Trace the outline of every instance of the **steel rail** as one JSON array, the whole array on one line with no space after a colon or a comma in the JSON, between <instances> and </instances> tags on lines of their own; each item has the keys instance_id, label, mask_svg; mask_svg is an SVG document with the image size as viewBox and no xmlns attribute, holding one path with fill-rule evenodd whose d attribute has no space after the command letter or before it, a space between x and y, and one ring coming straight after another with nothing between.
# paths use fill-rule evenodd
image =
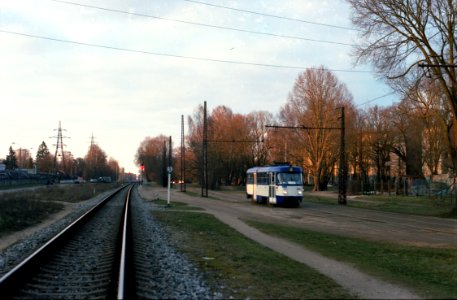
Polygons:
<instances>
[{"instance_id":1,"label":"steel rail","mask_svg":"<svg viewBox=\"0 0 457 300\"><path fill-rule=\"evenodd\" d=\"M128 252L130 248L128 232L130 224L130 211L129 209L131 193L133 186L131 186L128 191L125 202L123 212L123 216L121 234L120 256L119 267L119 271L117 277L117 299L127 299L131 292L129 289L129 285L126 279L127 267L127 260L132 254Z\"/></svg>"},{"instance_id":2,"label":"steel rail","mask_svg":"<svg viewBox=\"0 0 457 300\"><path fill-rule=\"evenodd\" d=\"M22 284L23 278L33 270L37 268L42 262L44 260L50 256L52 252L61 247L68 239L72 235L121 190L128 186L128 185L119 188L107 196L98 204L93 207L53 237L47 242L35 251L10 271L0 278L0 294L6 298L11 298L16 290L19 289Z\"/></svg>"}]
</instances>

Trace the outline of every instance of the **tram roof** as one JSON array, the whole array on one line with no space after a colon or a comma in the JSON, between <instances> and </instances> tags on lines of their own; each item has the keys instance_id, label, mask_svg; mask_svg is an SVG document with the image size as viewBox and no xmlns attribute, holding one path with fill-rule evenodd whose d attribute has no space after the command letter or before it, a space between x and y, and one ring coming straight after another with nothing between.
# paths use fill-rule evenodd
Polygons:
<instances>
[{"instance_id":1,"label":"tram roof","mask_svg":"<svg viewBox=\"0 0 457 300\"><path fill-rule=\"evenodd\" d=\"M278 166L263 166L253 167L247 170L247 173L256 173L275 172L285 172L300 173L302 172L302 168L298 166L280 165Z\"/></svg>"}]
</instances>

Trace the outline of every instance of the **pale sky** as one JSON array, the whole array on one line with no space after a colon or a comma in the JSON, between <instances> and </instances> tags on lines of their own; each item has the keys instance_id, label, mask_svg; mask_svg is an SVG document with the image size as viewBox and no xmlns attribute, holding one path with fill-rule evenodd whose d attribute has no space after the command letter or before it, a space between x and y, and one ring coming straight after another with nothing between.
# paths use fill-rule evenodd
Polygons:
<instances>
[{"instance_id":1,"label":"pale sky","mask_svg":"<svg viewBox=\"0 0 457 300\"><path fill-rule=\"evenodd\" d=\"M166 0L73 0L69 2L46 0L0 0L0 74L1 116L0 157L5 158L10 147L32 149L33 158L39 145L43 140L54 154L57 130L60 120L64 129L66 149L76 157L84 157L88 149L92 132L98 145L127 171L137 173L133 158L144 137L161 135L172 136L175 147L180 145L181 114L187 119L203 101L207 101L209 111L220 105L226 105L236 113L246 114L258 110L266 110L276 115L284 104L297 76L308 67L324 66L334 71L340 81L344 82L354 97L354 103L363 109L366 102L391 92L388 86L376 79L369 65L354 66L350 45L357 42L357 31L337 27L352 28L349 6L344 0L204 0L198 1ZM369 102L369 105L389 105L397 100L395 94ZM296 21L266 16L273 15L302 20ZM265 15L253 14L245 11L259 12ZM326 24L331 26L316 25L307 22ZM229 31L220 27L240 29Z\"/></svg>"}]
</instances>

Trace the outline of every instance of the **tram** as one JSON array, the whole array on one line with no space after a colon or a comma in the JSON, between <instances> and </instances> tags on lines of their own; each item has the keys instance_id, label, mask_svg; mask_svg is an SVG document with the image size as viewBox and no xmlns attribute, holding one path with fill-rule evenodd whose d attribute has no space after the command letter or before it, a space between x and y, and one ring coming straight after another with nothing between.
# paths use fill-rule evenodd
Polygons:
<instances>
[{"instance_id":1,"label":"tram","mask_svg":"<svg viewBox=\"0 0 457 300\"><path fill-rule=\"evenodd\" d=\"M277 165L273 166L254 167L247 170L246 194L248 198L257 203L263 203L275 205L299 206L303 196L303 191L302 168L297 166L285 165Z\"/></svg>"}]
</instances>

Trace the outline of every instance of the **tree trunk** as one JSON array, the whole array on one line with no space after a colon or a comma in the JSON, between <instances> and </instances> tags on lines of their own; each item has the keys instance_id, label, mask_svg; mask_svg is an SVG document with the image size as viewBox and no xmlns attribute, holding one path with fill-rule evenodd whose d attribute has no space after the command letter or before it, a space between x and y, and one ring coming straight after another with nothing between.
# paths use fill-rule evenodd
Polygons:
<instances>
[{"instance_id":1,"label":"tree trunk","mask_svg":"<svg viewBox=\"0 0 457 300\"><path fill-rule=\"evenodd\" d=\"M422 126L417 122L412 122L411 126L408 127L409 132L405 135L406 157L405 164L406 162L406 175L412 178L419 179L417 178L423 179L425 178L423 174L422 167L422 161L423 163L422 154Z\"/></svg>"},{"instance_id":2,"label":"tree trunk","mask_svg":"<svg viewBox=\"0 0 457 300\"><path fill-rule=\"evenodd\" d=\"M453 118L453 124L448 129L449 151L451 158L453 171L452 174L455 177L453 178L457 177L457 118ZM452 215L457 215L457 190L457 186L455 186L455 178L454 180L454 193L455 197L454 202L454 207L451 212Z\"/></svg>"}]
</instances>

